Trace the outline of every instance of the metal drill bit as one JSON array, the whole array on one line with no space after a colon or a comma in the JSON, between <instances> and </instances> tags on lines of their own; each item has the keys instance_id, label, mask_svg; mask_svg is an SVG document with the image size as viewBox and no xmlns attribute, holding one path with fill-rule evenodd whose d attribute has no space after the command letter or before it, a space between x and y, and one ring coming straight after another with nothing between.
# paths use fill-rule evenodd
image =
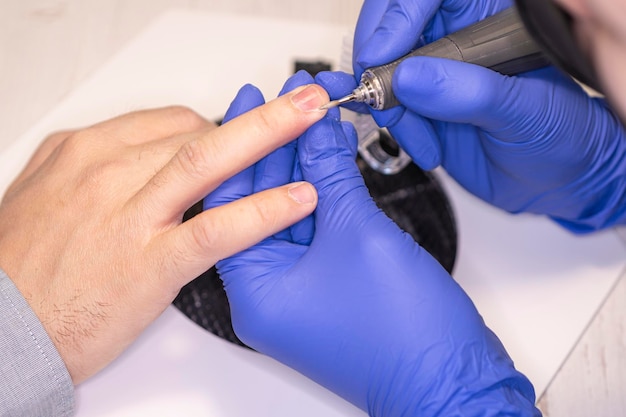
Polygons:
<instances>
[{"instance_id":1,"label":"metal drill bit","mask_svg":"<svg viewBox=\"0 0 626 417\"><path fill-rule=\"evenodd\" d=\"M353 93L350 94L337 100L330 101L330 102L325 104L320 107L320 110L324 110L339 106L340 105L350 102L354 101L356 99L356 95Z\"/></svg>"}]
</instances>

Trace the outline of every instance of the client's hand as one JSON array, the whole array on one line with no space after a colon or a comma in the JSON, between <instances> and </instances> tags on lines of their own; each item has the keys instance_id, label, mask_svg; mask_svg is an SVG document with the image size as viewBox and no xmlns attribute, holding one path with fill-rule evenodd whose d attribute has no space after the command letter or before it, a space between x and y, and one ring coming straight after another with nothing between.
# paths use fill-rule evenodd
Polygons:
<instances>
[{"instance_id":1,"label":"client's hand","mask_svg":"<svg viewBox=\"0 0 626 417\"><path fill-rule=\"evenodd\" d=\"M45 141L7 192L0 206L0 265L12 279L42 322L66 364L74 383L79 383L106 365L136 338L140 332L170 304L182 286L212 266L216 261L233 254L290 225L311 213L316 205L316 192L310 184L288 185L256 194L204 213L181 225L181 218L187 209L230 177L301 134L324 115L318 107L329 100L326 93L317 85L284 96L217 128L186 108L167 108L131 113L81 130L58 133Z\"/></svg>"}]
</instances>

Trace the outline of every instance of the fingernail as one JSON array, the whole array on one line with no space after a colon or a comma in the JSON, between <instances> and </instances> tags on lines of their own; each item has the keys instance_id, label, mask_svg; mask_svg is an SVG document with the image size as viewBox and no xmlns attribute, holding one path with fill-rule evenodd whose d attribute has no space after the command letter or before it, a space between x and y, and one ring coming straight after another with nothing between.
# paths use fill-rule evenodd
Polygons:
<instances>
[{"instance_id":1,"label":"fingernail","mask_svg":"<svg viewBox=\"0 0 626 417\"><path fill-rule=\"evenodd\" d=\"M300 182L293 185L288 189L288 193L291 198L300 204L310 204L316 202L316 195L312 188L309 184L304 182Z\"/></svg>"},{"instance_id":2,"label":"fingernail","mask_svg":"<svg viewBox=\"0 0 626 417\"><path fill-rule=\"evenodd\" d=\"M314 87L312 84L308 86L291 97L292 103L297 107L303 111L307 112L312 111L318 111L321 105L328 101L324 99L324 98L320 93L318 88Z\"/></svg>"}]
</instances>

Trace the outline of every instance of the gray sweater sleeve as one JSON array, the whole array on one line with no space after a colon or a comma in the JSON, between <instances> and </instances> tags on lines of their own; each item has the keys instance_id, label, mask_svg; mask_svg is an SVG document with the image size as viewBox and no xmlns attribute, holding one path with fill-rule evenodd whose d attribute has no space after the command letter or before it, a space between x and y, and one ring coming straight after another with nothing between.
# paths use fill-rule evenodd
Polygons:
<instances>
[{"instance_id":1,"label":"gray sweater sleeve","mask_svg":"<svg viewBox=\"0 0 626 417\"><path fill-rule=\"evenodd\" d=\"M22 295L4 271L0 269L0 416L41 417L64 417L71 416L74 411L74 390L70 375L53 343L38 318Z\"/></svg>"}]
</instances>

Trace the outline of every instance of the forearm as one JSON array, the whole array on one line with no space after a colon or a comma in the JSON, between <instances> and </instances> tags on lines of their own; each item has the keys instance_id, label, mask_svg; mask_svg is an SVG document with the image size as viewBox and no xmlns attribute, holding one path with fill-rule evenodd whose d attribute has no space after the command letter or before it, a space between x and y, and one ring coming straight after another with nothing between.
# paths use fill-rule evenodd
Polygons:
<instances>
[{"instance_id":1,"label":"forearm","mask_svg":"<svg viewBox=\"0 0 626 417\"><path fill-rule=\"evenodd\" d=\"M73 414L74 406L73 384L63 361L41 323L22 295L4 271L0 268L0 356L2 365L0 369L0 415L7 416L39 417L44 416L69 416Z\"/></svg>"}]
</instances>

